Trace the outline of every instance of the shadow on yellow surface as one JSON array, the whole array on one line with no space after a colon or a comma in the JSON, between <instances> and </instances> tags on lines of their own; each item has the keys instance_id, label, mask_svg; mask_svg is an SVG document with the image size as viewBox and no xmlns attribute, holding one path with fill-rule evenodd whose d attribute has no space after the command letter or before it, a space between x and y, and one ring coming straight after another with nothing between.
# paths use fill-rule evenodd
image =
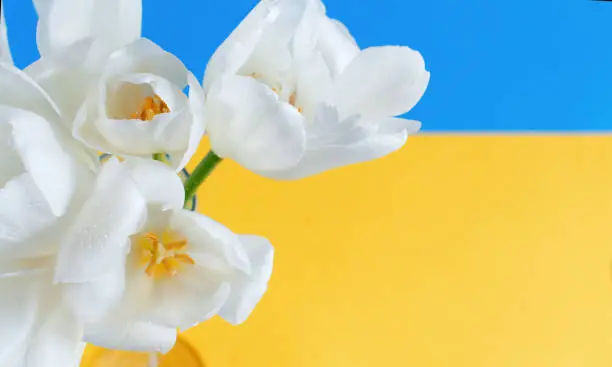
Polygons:
<instances>
[{"instance_id":1,"label":"shadow on yellow surface","mask_svg":"<svg viewBox=\"0 0 612 367\"><path fill-rule=\"evenodd\" d=\"M612 284L609 273L612 256L612 137L517 137L419 136L411 140L403 150L381 160L333 171L301 181L279 182L261 178L230 162L223 162L199 193L199 210L240 233L254 233L268 237L276 247L275 271L267 294L246 324L235 328L217 318L187 332L184 337L197 348L208 367L336 367L340 366L495 367L608 367L612 365Z\"/></svg>"},{"instance_id":2,"label":"shadow on yellow surface","mask_svg":"<svg viewBox=\"0 0 612 367\"><path fill-rule=\"evenodd\" d=\"M88 346L82 360L82 366L93 367L171 367L175 366L180 367L206 367L198 353L190 344L181 338L179 338L171 351L163 356L159 354L153 357L148 353L127 351L111 350L90 346Z\"/></svg>"}]
</instances>

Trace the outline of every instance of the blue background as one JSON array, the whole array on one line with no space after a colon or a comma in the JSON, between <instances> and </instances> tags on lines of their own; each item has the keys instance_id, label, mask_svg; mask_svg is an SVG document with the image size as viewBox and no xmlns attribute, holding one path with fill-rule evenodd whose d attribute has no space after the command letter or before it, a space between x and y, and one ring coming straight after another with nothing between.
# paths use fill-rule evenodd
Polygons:
<instances>
[{"instance_id":1,"label":"blue background","mask_svg":"<svg viewBox=\"0 0 612 367\"><path fill-rule=\"evenodd\" d=\"M504 2L489 0L326 0L329 15L343 21L349 28L362 48L374 45L393 44L407 45L422 52L432 76L429 88L421 102L406 116L423 121L425 131L593 131L612 130L612 3L583 0L509 0ZM256 0L143 0L144 8L143 34L180 57L195 74L201 77L208 59L216 48L255 4ZM14 58L18 66L24 67L37 58L35 39L35 13L29 0L3 0Z\"/></svg>"}]
</instances>

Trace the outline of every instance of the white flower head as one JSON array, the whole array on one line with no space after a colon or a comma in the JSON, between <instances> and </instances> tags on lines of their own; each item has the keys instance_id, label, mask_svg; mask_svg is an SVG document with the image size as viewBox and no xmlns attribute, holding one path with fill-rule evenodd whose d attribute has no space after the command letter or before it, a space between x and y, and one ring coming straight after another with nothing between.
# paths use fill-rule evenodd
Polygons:
<instances>
[{"instance_id":1,"label":"white flower head","mask_svg":"<svg viewBox=\"0 0 612 367\"><path fill-rule=\"evenodd\" d=\"M68 220L67 213L76 210L80 201L87 193L93 175L92 170L95 163L84 149L62 129L61 117L49 97L26 74L11 66L0 64L0 89L10 92L0 94L0 255L3 259L28 257L52 254L57 249L58 235L57 227Z\"/></svg>"},{"instance_id":2,"label":"white flower head","mask_svg":"<svg viewBox=\"0 0 612 367\"><path fill-rule=\"evenodd\" d=\"M88 91L87 99L77 112L73 127L74 136L90 146L104 152L125 156L149 157L157 153L167 153L172 157L178 157L175 166L181 170L195 152L204 132L203 110L204 98L203 91L195 78L175 56L166 52L147 39L140 39L118 50L109 57L96 86ZM184 95L183 90L189 85L189 96Z\"/></svg>"},{"instance_id":3,"label":"white flower head","mask_svg":"<svg viewBox=\"0 0 612 367\"><path fill-rule=\"evenodd\" d=\"M0 364L4 367L78 367L85 344L82 341L82 327L63 302L61 286L52 285L53 273L53 257L30 260L14 261L0 264L0 334Z\"/></svg>"},{"instance_id":4,"label":"white flower head","mask_svg":"<svg viewBox=\"0 0 612 367\"><path fill-rule=\"evenodd\" d=\"M260 3L217 50L208 64L204 81L206 95L207 131L210 137L212 149L220 156L234 159L246 167L264 175L277 178L299 178L343 165L366 161L387 155L403 146L409 133L417 132L421 123L396 118L412 109L425 92L429 79L422 56L408 47L389 46L360 49L343 24L326 16L325 9L320 0L268 0Z\"/></svg>"},{"instance_id":5,"label":"white flower head","mask_svg":"<svg viewBox=\"0 0 612 367\"><path fill-rule=\"evenodd\" d=\"M242 323L265 292L272 268L273 249L267 240L261 237L235 234L220 224L200 214L182 209L184 198L184 191L181 181L171 168L159 162L134 159L121 163L113 159L103 166L92 195L83 208L62 244L54 279L64 285L66 299L77 316L85 322L85 340L107 348L166 352L174 345L177 328L186 329L217 314L233 323Z\"/></svg>"},{"instance_id":6,"label":"white flower head","mask_svg":"<svg viewBox=\"0 0 612 367\"><path fill-rule=\"evenodd\" d=\"M27 71L55 100L64 114L70 118L70 126L75 137L94 149L107 153L128 157L150 157L154 154L169 153L176 169L183 168L195 152L204 132L203 91L196 79L177 58L150 41L140 37L141 25L141 0L86 0L76 3L71 0L40 0L36 3L39 15L38 34L38 45L42 56L40 60L28 67ZM183 92L187 86L189 90L188 96Z\"/></svg>"}]
</instances>

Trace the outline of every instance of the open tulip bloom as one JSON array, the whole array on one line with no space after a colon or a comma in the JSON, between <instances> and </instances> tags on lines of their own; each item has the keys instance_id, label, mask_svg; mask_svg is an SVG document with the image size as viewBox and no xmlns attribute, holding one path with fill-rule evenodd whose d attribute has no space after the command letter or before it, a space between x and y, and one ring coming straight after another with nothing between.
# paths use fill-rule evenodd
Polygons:
<instances>
[{"instance_id":1,"label":"open tulip bloom","mask_svg":"<svg viewBox=\"0 0 612 367\"><path fill-rule=\"evenodd\" d=\"M208 64L204 80L207 97L207 130L213 150L219 156L233 159L247 168L274 178L300 178L340 166L379 158L404 146L408 133L414 133L421 127L419 122L394 118L410 110L425 92L429 79L423 59L419 53L407 47L374 47L361 50L343 24L326 16L323 4L318 0L282 0L261 2L218 49Z\"/></svg>"},{"instance_id":2,"label":"open tulip bloom","mask_svg":"<svg viewBox=\"0 0 612 367\"><path fill-rule=\"evenodd\" d=\"M217 315L234 325L244 323L266 291L273 267L273 247L264 237L238 234L186 205L217 165L226 157L259 174L277 179L298 179L338 167L379 158L403 147L409 134L417 132L421 123L397 117L411 110L425 92L430 77L421 54L407 47L389 46L360 49L344 25L328 17L320 0L262 0L218 49L209 62L201 84L178 58L141 36L142 0L33 0L39 16L37 40L41 58L22 71L13 66L3 14L0 23L0 99L0 365L14 367L78 366L85 343L116 349L166 353L174 345L177 333ZM186 180L180 174L207 135L212 149Z\"/></svg>"}]
</instances>

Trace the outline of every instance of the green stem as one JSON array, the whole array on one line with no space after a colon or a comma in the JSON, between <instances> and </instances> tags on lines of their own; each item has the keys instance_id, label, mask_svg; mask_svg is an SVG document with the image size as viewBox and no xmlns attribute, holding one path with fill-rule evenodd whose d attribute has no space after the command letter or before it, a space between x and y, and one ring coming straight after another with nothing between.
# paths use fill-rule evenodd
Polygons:
<instances>
[{"instance_id":1,"label":"green stem","mask_svg":"<svg viewBox=\"0 0 612 367\"><path fill-rule=\"evenodd\" d=\"M166 156L164 153L157 153L153 154L153 160L159 161L163 163L168 163Z\"/></svg>"},{"instance_id":2,"label":"green stem","mask_svg":"<svg viewBox=\"0 0 612 367\"><path fill-rule=\"evenodd\" d=\"M191 174L190 178L185 182L185 202L191 199L195 194L200 186L212 172L215 168L222 160L222 157L217 156L211 149L206 156L202 160L194 170Z\"/></svg>"}]
</instances>

